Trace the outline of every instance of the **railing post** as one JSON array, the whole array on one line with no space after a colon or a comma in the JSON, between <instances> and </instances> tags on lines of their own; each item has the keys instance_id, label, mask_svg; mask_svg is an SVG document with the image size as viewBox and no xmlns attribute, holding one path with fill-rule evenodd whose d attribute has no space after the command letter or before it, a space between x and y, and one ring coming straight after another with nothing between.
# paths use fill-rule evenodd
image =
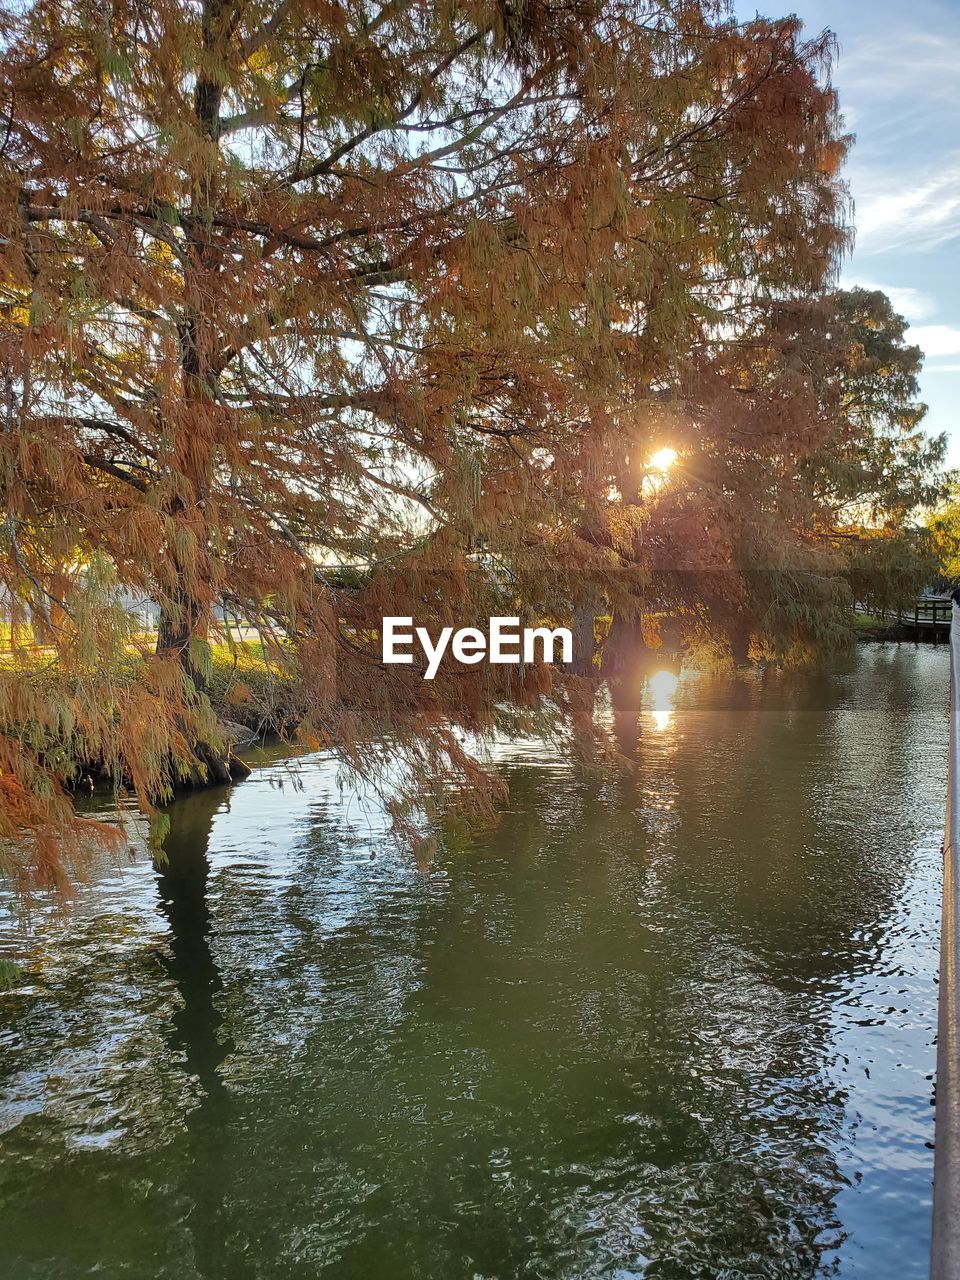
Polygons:
<instances>
[{"instance_id":1,"label":"railing post","mask_svg":"<svg viewBox=\"0 0 960 1280\"><path fill-rule=\"evenodd\" d=\"M931 1280L960 1280L960 1006L960 818L960 697L957 690L960 677L960 607L953 602L950 635L951 662L947 799L945 829L936 1087L935 1142L931 1263Z\"/></svg>"}]
</instances>

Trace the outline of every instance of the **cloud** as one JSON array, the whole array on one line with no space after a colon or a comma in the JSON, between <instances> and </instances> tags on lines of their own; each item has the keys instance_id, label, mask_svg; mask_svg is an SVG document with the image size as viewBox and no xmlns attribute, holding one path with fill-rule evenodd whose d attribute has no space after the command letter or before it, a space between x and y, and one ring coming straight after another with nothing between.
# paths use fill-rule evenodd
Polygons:
<instances>
[{"instance_id":1,"label":"cloud","mask_svg":"<svg viewBox=\"0 0 960 1280\"><path fill-rule=\"evenodd\" d=\"M934 249L960 235L960 162L955 153L949 163L938 164L939 172L934 176L923 173L910 176L892 167L884 172L851 172L851 182L856 196L856 252L863 257L896 250L920 252Z\"/></svg>"},{"instance_id":2,"label":"cloud","mask_svg":"<svg viewBox=\"0 0 960 1280\"><path fill-rule=\"evenodd\" d=\"M887 102L899 95L922 96L932 103L955 104L960 96L960 87L957 83L956 68L960 53L960 35L954 23L954 30L922 30L904 26L891 30L885 38L855 42L849 52L842 47L837 69L837 79L843 92L852 91L860 96L876 96ZM954 20L943 13L938 20Z\"/></svg>"},{"instance_id":3,"label":"cloud","mask_svg":"<svg viewBox=\"0 0 960 1280\"><path fill-rule=\"evenodd\" d=\"M879 0L861 0L836 20L844 41L835 76L843 111L851 107L857 118L858 135L847 172L856 205L857 254L865 256L891 251L923 252L935 249L960 236L960 79L960 14L954 6L913 1L912 19L904 22L896 5ZM878 9L885 15L878 23L869 16Z\"/></svg>"},{"instance_id":4,"label":"cloud","mask_svg":"<svg viewBox=\"0 0 960 1280\"><path fill-rule=\"evenodd\" d=\"M927 357L936 358L960 356L960 327L946 324L912 325L907 336L909 341L921 347Z\"/></svg>"},{"instance_id":5,"label":"cloud","mask_svg":"<svg viewBox=\"0 0 960 1280\"><path fill-rule=\"evenodd\" d=\"M881 291L889 297L896 311L912 324L928 320L936 313L937 304L931 296L914 287L890 285L870 280L844 276L843 288L860 288L872 291Z\"/></svg>"}]
</instances>

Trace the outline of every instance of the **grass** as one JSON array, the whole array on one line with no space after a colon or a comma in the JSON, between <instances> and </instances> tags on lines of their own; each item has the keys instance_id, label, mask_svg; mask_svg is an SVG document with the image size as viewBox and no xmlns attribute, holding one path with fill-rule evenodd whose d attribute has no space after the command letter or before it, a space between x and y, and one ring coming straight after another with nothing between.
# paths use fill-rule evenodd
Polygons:
<instances>
[{"instance_id":1,"label":"grass","mask_svg":"<svg viewBox=\"0 0 960 1280\"><path fill-rule=\"evenodd\" d=\"M230 645L224 642L211 643L207 692L214 709L220 717L258 731L282 729L297 719L294 677L290 673L279 668L275 657L266 654L260 641L240 640ZM25 637L20 637L20 644L15 650L9 646L9 626L5 637L0 634L0 669L32 673L40 678L56 679L55 652L51 649L23 643ZM121 678L137 680L142 664L141 651L150 651L155 643L155 636L143 634L132 639L117 673Z\"/></svg>"},{"instance_id":2,"label":"grass","mask_svg":"<svg viewBox=\"0 0 960 1280\"><path fill-rule=\"evenodd\" d=\"M0 992L12 990L22 985L26 978L22 970L12 961L0 959Z\"/></svg>"},{"instance_id":3,"label":"grass","mask_svg":"<svg viewBox=\"0 0 960 1280\"><path fill-rule=\"evenodd\" d=\"M890 619L868 613L850 612L850 623L855 631L862 631L888 627L893 625Z\"/></svg>"},{"instance_id":4,"label":"grass","mask_svg":"<svg viewBox=\"0 0 960 1280\"><path fill-rule=\"evenodd\" d=\"M211 645L211 668L208 691L211 702L221 715L253 728L261 726L276 727L293 712L294 682L289 673L278 670L276 663L269 661L260 642L242 641L231 646L222 643Z\"/></svg>"}]
</instances>

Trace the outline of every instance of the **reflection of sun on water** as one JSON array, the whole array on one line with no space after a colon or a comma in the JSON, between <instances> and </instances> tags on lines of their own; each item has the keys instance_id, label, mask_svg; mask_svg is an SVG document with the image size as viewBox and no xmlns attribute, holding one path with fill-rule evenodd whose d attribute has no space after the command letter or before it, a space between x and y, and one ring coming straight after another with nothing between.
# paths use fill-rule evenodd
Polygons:
<instances>
[{"instance_id":1,"label":"reflection of sun on water","mask_svg":"<svg viewBox=\"0 0 960 1280\"><path fill-rule=\"evenodd\" d=\"M679 680L676 674L668 670L661 670L650 677L649 684L653 704L652 713L655 726L658 732L663 732L672 722Z\"/></svg>"}]
</instances>

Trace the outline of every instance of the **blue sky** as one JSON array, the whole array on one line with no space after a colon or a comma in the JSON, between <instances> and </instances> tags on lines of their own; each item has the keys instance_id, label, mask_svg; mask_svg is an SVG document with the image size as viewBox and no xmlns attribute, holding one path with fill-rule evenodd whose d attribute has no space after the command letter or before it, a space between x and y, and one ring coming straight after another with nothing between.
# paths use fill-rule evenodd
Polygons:
<instances>
[{"instance_id":1,"label":"blue sky","mask_svg":"<svg viewBox=\"0 0 960 1280\"><path fill-rule=\"evenodd\" d=\"M774 1L737 5L741 18L758 10L770 18L797 11L811 35L829 27L837 36L840 50L833 73L847 127L857 137L846 169L855 205L856 242L852 254L845 260L841 283L883 288L912 326L908 337L927 352L921 390L930 410L926 425L930 431L950 434L949 463L960 468L960 0L799 0L779 6Z\"/></svg>"}]
</instances>

